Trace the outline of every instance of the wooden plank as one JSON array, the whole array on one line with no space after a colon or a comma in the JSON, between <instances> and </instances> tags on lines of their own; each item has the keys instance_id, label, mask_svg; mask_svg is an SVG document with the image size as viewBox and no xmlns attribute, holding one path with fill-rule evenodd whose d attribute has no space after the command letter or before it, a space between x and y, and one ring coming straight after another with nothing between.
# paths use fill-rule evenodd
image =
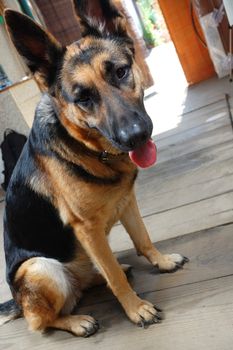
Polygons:
<instances>
[{"instance_id":1,"label":"wooden plank","mask_svg":"<svg viewBox=\"0 0 233 350\"><path fill-rule=\"evenodd\" d=\"M155 344L165 350L177 348L200 349L232 349L232 293L233 255L232 224L186 235L189 232L231 222L233 217L233 179L232 144L230 132L225 114L220 115L223 105L215 105L206 118L206 111L195 111L182 121L183 125L165 136L165 132L158 142L161 158L157 166L141 173L139 177L138 196L143 215L146 215L145 222L150 231L153 240L163 239L174 235L185 234L185 236L162 242L156 245L164 252L178 252L190 257L191 261L184 269L173 274L161 275L147 263L144 258L138 258L134 251L125 251L119 255L120 261L134 266L131 282L136 291L165 309L166 320L159 326L151 327L145 331L131 325L110 292L103 287L89 291L80 306L79 313L93 312L94 316L100 319L103 328L98 334L90 339L77 339L64 332L56 332L42 336L38 334L30 334L26 329L25 320L16 321L0 328L0 348L15 349L55 349L67 347L71 350L80 346L85 350L94 348L109 349L121 349L126 345L129 349L151 349ZM117 251L132 246L125 231L119 226L113 230L117 237ZM10 296L5 280L3 251L0 253L1 278L0 276L1 302ZM3 203L0 203L0 215L3 211ZM208 122L208 118L216 118Z\"/></svg>"},{"instance_id":2,"label":"wooden plank","mask_svg":"<svg viewBox=\"0 0 233 350\"><path fill-rule=\"evenodd\" d=\"M228 275L233 274L233 242L232 238L233 224L228 224L230 225L218 227L204 231L171 239L157 243L156 245L163 253L180 253L190 258L190 263L186 265L183 270L178 271L174 274L159 274L158 270L151 266L145 258L137 256L134 249L121 252L117 254L119 261L133 266L132 275L130 279L131 284L136 291L141 294L150 291L166 290L168 288L173 288L179 286L217 278ZM83 300L83 305L88 304L93 304L114 299L112 293L104 287L93 288L90 292L84 293L88 296ZM1 264L1 276L3 276L1 283L1 301L5 300L11 295L2 292L6 286L4 275L4 268Z\"/></svg>"},{"instance_id":3,"label":"wooden plank","mask_svg":"<svg viewBox=\"0 0 233 350\"><path fill-rule=\"evenodd\" d=\"M190 173L183 175L177 176L171 179L153 177L149 182L142 184L136 186L137 197L142 217L173 209L180 206L200 201L209 198L231 191L233 188L233 157L231 161L227 160L205 167L205 169L200 168Z\"/></svg>"},{"instance_id":4,"label":"wooden plank","mask_svg":"<svg viewBox=\"0 0 233 350\"><path fill-rule=\"evenodd\" d=\"M175 128L172 135L168 133L168 137L160 139L157 143L158 151L158 161L155 167L148 169L144 172L140 172L138 180L137 195L143 216L153 214L207 198L232 190L233 153L232 132L226 110L225 100L185 115L187 127L184 132L178 133L179 127ZM190 128L192 122L196 123L194 128Z\"/></svg>"},{"instance_id":5,"label":"wooden plank","mask_svg":"<svg viewBox=\"0 0 233 350\"><path fill-rule=\"evenodd\" d=\"M164 253L179 253L189 257L190 263L185 265L184 269L173 274L164 274L160 275L157 270L150 265L144 257L138 257L134 249L121 252L117 254L119 261L133 266L133 278L131 282L135 290L139 293L143 293L150 290L162 290L168 288L173 288L179 285L188 284L233 274L233 239L232 241L233 223L225 226L216 227L208 230L202 231L156 243L156 247ZM95 290L95 294L91 298L102 299L103 291L100 287L99 291ZM109 292L108 298L112 295Z\"/></svg>"},{"instance_id":6,"label":"wooden plank","mask_svg":"<svg viewBox=\"0 0 233 350\"><path fill-rule=\"evenodd\" d=\"M95 336L96 340L92 339L93 345L97 343L104 349L111 345L112 349L121 349L127 346L127 349L153 349L156 343L156 348L160 348L165 350L182 349L186 348L192 350L221 349L230 350L232 345L233 338L232 327L233 317L232 313L233 301L233 276L223 278L174 288L156 292L146 293L142 296L146 299L158 305L164 310L165 320L159 325L150 327L146 330L138 329L133 325L129 323L120 307L116 302L100 304L98 308L89 307L80 309L79 312L83 313L91 311L95 317L102 321L103 329L102 333ZM88 344L88 349L92 349L91 344Z\"/></svg>"},{"instance_id":7,"label":"wooden plank","mask_svg":"<svg viewBox=\"0 0 233 350\"><path fill-rule=\"evenodd\" d=\"M43 335L27 332L25 320L18 320L0 327L0 348L11 350L18 349L25 350L29 348L38 349L60 349L67 347L72 350L79 346L83 349L91 349L98 346L102 349L122 349L126 344L129 349L150 349L155 342L164 349L174 349L174 337L178 346L190 345L187 349L231 349L227 346L233 341L232 336L233 270L233 244L232 235L233 225L229 225L158 243L159 248L167 252L180 252L190 257L190 263L174 274L164 274L160 275L142 258L136 258L135 252L129 251L120 254L121 262L134 264L132 283L135 290L144 298L158 305L164 309L166 317L162 324L151 327L147 330L138 329L128 321L119 305L114 299L111 293L106 291L104 287L94 289L87 294L82 303L78 308L78 313L92 313L101 323L101 329L99 333L90 339L78 339L64 332L56 331ZM217 333L216 339L212 336ZM218 347L221 342L222 348Z\"/></svg>"},{"instance_id":8,"label":"wooden plank","mask_svg":"<svg viewBox=\"0 0 233 350\"><path fill-rule=\"evenodd\" d=\"M160 213L149 216L144 218L144 222L150 234L150 236L153 242L164 240L169 238L187 234L210 228L232 222L233 214L233 191L212 198L189 204ZM119 251L131 248L132 244L125 232L124 228L120 225L114 227L112 231L111 246L114 251ZM113 235L116 235L115 240Z\"/></svg>"},{"instance_id":9,"label":"wooden plank","mask_svg":"<svg viewBox=\"0 0 233 350\"><path fill-rule=\"evenodd\" d=\"M158 115L154 121L154 127L153 134L158 141L164 141L168 138L183 133L188 130L198 128L198 127L210 124L215 121L218 122L229 122L227 115L227 108L225 100L222 100L210 105L186 114L175 115L174 113L171 115ZM154 111L156 107L153 103L153 105Z\"/></svg>"},{"instance_id":10,"label":"wooden plank","mask_svg":"<svg viewBox=\"0 0 233 350\"><path fill-rule=\"evenodd\" d=\"M233 320L232 308L233 304L233 276L174 288L163 291L147 293L144 297L163 308L165 312L165 318L162 323L152 326L145 330L130 323L117 302L110 302L78 309L80 314L91 313L100 320L101 328L97 334L88 339L76 338L66 332L56 331L43 335L27 332L25 320L18 320L0 327L0 345L1 349L13 350L17 349L24 350L31 348L38 350L44 349L48 350L69 348L71 350L79 348L84 350L99 349L112 349L119 350L126 347L130 350L153 349L156 343L156 348L167 350L179 349L202 350L210 349L215 350L230 350L233 342L232 324Z\"/></svg>"},{"instance_id":11,"label":"wooden plank","mask_svg":"<svg viewBox=\"0 0 233 350\"><path fill-rule=\"evenodd\" d=\"M173 178L176 176L180 176L193 171L197 169L205 169L205 167L218 162L225 160L232 160L233 150L233 144L232 140L229 140L220 144L194 152L190 152L189 154L179 157L178 155L173 161L169 160L156 165L153 167L149 168L145 171L141 172L143 176L142 180L138 179L140 183L141 182L147 182L156 175L159 178Z\"/></svg>"},{"instance_id":12,"label":"wooden plank","mask_svg":"<svg viewBox=\"0 0 233 350\"><path fill-rule=\"evenodd\" d=\"M146 193L143 198L142 191L140 191L139 202L139 208L143 208L140 211L143 218L154 215L159 214L165 213L167 211L173 210L189 205L196 204L200 203L200 210L202 206L201 201L210 200L207 202L211 204L211 199L215 197L214 201L219 199L221 195L226 194L233 191L233 172L231 174L219 177L215 179L210 178L208 183L208 178L205 179L196 184L195 184L178 188L182 185L182 180L177 182L177 187L169 190L163 193L159 193L151 191Z\"/></svg>"},{"instance_id":13,"label":"wooden plank","mask_svg":"<svg viewBox=\"0 0 233 350\"><path fill-rule=\"evenodd\" d=\"M159 153L159 161L163 161L163 152L169 149L173 150L175 147L179 147L182 151L181 145L185 151L186 147L184 145L185 143L188 147L189 141L195 148L193 149L190 147L186 150L190 152L195 151L199 145L198 149L203 148L214 145L213 140L213 136L217 137L217 141L216 144L219 144L224 141L224 138L221 138L223 132L227 137L226 142L230 138L230 134L231 128L229 122L225 120L224 122L219 120L212 123L208 125L202 125L196 128L187 130L183 133L166 138L162 140L157 141L156 137L153 138L157 146ZM207 137L211 142L210 146L206 141ZM174 152L174 156L180 155L178 152Z\"/></svg>"},{"instance_id":14,"label":"wooden plank","mask_svg":"<svg viewBox=\"0 0 233 350\"><path fill-rule=\"evenodd\" d=\"M226 77L221 79L216 78L210 79L200 84L196 84L188 87L186 97L185 95L185 100L183 104L184 108L184 112L188 112L204 106L212 104L222 98L224 98L226 93L230 94L232 97L232 87L229 82L229 78Z\"/></svg>"},{"instance_id":15,"label":"wooden plank","mask_svg":"<svg viewBox=\"0 0 233 350\"><path fill-rule=\"evenodd\" d=\"M216 146L224 142L231 141L233 140L233 136L231 127L227 119L227 124L223 126L215 127L217 123L213 123L209 126L202 126L196 130L190 130L182 134L176 135L176 138L169 138L169 144L168 141L165 145L161 145L161 143L156 141L155 137L155 143L157 147L158 155L157 165L161 163L169 160L173 160L184 155L214 146Z\"/></svg>"},{"instance_id":16,"label":"wooden plank","mask_svg":"<svg viewBox=\"0 0 233 350\"><path fill-rule=\"evenodd\" d=\"M190 262L184 266L184 269L180 270L173 274L160 274L158 270L150 265L144 257L137 257L135 249L126 250L116 254L120 263L129 264L133 267L130 282L134 290L139 294L143 294L149 291L159 291L177 287L177 286L186 285L227 276L233 274L233 239L232 241L233 223L225 226L216 227L212 229L206 230L156 243L156 247L163 253L179 253L189 257ZM86 292L81 305L90 305L107 301L113 300L114 298L111 292L106 287L98 287Z\"/></svg>"},{"instance_id":17,"label":"wooden plank","mask_svg":"<svg viewBox=\"0 0 233 350\"><path fill-rule=\"evenodd\" d=\"M156 167L149 169L145 172L140 172L136 187L137 196L142 216L146 216L163 211L172 209L187 204L200 201L206 198L211 198L230 191L233 189L233 183L232 179L233 169L233 144L230 140L228 143L222 144L215 147L181 157L173 162L168 162L160 164Z\"/></svg>"}]
</instances>

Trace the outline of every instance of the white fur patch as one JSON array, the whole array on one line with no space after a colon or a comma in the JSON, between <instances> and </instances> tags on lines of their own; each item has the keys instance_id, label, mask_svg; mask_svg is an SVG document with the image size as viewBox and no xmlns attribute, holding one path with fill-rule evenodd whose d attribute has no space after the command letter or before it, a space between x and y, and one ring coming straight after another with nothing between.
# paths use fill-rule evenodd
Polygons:
<instances>
[{"instance_id":1,"label":"white fur patch","mask_svg":"<svg viewBox=\"0 0 233 350\"><path fill-rule=\"evenodd\" d=\"M72 279L69 273L66 269L63 264L56 260L42 257L33 258L33 262L28 270L30 274L41 275L49 278L56 284L58 289L60 293L64 296L65 302L62 312L64 314L70 313L76 304L77 297L79 297L81 293L77 288L77 285L75 289L73 284Z\"/></svg>"},{"instance_id":2,"label":"white fur patch","mask_svg":"<svg viewBox=\"0 0 233 350\"><path fill-rule=\"evenodd\" d=\"M184 259L182 255L178 254L168 254L167 257L168 257L175 263L182 263L183 259Z\"/></svg>"}]
</instances>

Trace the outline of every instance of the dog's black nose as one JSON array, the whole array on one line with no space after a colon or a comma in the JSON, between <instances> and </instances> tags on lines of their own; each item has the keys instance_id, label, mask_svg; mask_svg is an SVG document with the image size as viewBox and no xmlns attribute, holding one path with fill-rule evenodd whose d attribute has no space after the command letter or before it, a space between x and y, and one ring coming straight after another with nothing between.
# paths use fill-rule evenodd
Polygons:
<instances>
[{"instance_id":1,"label":"dog's black nose","mask_svg":"<svg viewBox=\"0 0 233 350\"><path fill-rule=\"evenodd\" d=\"M134 122L133 124L129 125L125 128L119 129L118 136L118 142L122 147L126 147L127 149L132 150L140 146L146 142L149 138L151 135L151 130L146 123L140 123Z\"/></svg>"}]
</instances>

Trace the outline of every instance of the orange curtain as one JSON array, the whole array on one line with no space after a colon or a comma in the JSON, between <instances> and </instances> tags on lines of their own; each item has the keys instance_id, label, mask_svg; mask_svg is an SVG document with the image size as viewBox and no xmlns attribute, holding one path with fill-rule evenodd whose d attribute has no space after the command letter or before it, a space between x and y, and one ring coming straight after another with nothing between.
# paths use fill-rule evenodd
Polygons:
<instances>
[{"instance_id":1,"label":"orange curtain","mask_svg":"<svg viewBox=\"0 0 233 350\"><path fill-rule=\"evenodd\" d=\"M197 83L204 80L208 79L216 74L208 51L201 43L197 37L193 28L190 13L190 0L159 0L159 4L163 13L165 20L182 66L187 80L191 84ZM202 33L198 20L195 17L196 25L200 33Z\"/></svg>"}]
</instances>

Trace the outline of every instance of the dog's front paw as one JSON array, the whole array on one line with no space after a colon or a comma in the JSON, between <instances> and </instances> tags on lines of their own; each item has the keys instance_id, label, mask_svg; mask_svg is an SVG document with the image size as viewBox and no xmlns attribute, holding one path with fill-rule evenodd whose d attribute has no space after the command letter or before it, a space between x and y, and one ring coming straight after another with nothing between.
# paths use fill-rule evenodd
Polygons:
<instances>
[{"instance_id":1,"label":"dog's front paw","mask_svg":"<svg viewBox=\"0 0 233 350\"><path fill-rule=\"evenodd\" d=\"M137 298L137 302L130 305L130 308L126 308L126 312L131 321L141 327L145 328L153 324L160 323L162 319L160 314L159 314L162 310L145 300L141 300L140 298Z\"/></svg>"},{"instance_id":2,"label":"dog's front paw","mask_svg":"<svg viewBox=\"0 0 233 350\"><path fill-rule=\"evenodd\" d=\"M86 337L88 337L94 334L98 331L99 327L99 324L97 320L96 320L92 317L88 315L73 315L75 316L70 316L71 322L70 320L70 325L69 330L70 332L77 336Z\"/></svg>"},{"instance_id":3,"label":"dog's front paw","mask_svg":"<svg viewBox=\"0 0 233 350\"><path fill-rule=\"evenodd\" d=\"M174 272L183 267L183 265L189 261L189 259L179 254L168 254L164 255L160 258L158 263L154 266L158 266L160 272L163 273L169 272L170 273Z\"/></svg>"}]
</instances>

